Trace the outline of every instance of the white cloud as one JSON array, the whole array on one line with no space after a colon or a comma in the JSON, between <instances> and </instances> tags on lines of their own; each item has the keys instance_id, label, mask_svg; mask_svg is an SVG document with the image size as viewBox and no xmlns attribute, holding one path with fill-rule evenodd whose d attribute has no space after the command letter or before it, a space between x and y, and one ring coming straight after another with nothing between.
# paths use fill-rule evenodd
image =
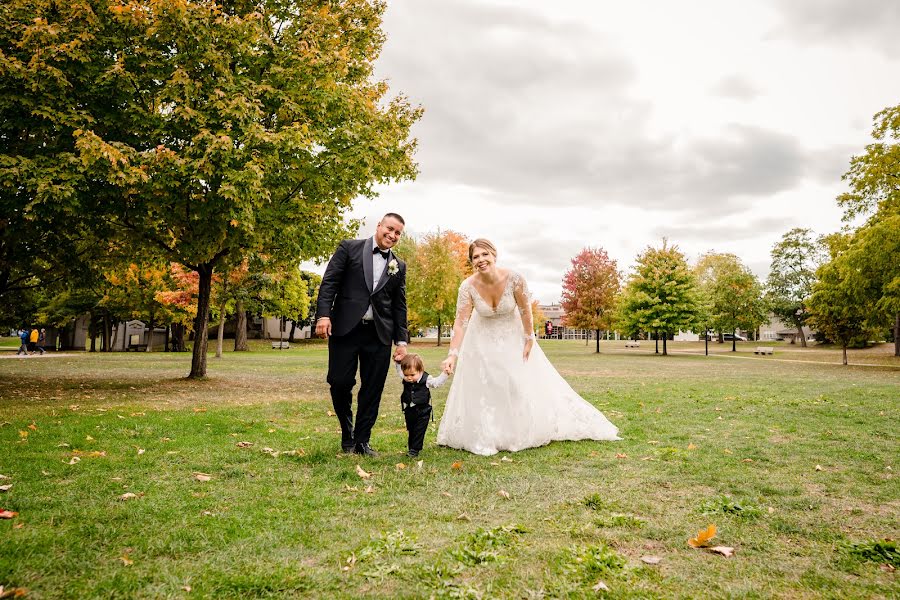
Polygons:
<instances>
[{"instance_id":1,"label":"white cloud","mask_svg":"<svg viewBox=\"0 0 900 600\"><path fill-rule=\"evenodd\" d=\"M851 155L861 152L868 141L871 115L900 101L900 80L889 75L900 67L900 4L893 1L801 0L739 4L700 0L694 2L526 1L395 0L388 5L384 26L388 39L378 66L378 74L427 110L414 132L419 139L419 180L383 187L377 201L358 200L353 216L369 218L368 235L380 215L390 210L404 214L411 232L450 228L472 237L489 237L499 246L501 263L525 273L537 298L547 302L559 299L561 278L571 259L584 246L603 246L625 271L644 247L659 244L664 235L693 259L709 250L734 252L764 278L772 245L791 227L809 227L820 233L839 229L841 213L834 202Z\"/></svg>"}]
</instances>

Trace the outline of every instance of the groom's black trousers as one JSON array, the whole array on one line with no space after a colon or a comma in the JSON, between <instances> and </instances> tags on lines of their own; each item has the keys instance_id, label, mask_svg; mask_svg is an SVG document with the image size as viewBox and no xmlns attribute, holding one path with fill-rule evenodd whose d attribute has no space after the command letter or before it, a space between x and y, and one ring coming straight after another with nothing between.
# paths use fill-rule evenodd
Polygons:
<instances>
[{"instance_id":1,"label":"groom's black trousers","mask_svg":"<svg viewBox=\"0 0 900 600\"><path fill-rule=\"evenodd\" d=\"M369 443L371 431L377 419L380 402L391 359L391 346L383 344L378 338L374 323L361 323L346 335L329 337L329 362L327 380L329 384L335 413L339 420L342 432L342 446L347 447L352 444ZM357 416L354 429L352 406L352 389L356 383L357 365L359 369L361 385L358 393Z\"/></svg>"}]
</instances>

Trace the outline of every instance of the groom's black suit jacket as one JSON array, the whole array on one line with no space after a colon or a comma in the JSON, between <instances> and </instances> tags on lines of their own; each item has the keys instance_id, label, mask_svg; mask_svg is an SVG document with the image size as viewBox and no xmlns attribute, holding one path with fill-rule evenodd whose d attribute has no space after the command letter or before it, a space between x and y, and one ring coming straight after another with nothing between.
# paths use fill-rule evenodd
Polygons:
<instances>
[{"instance_id":1,"label":"groom's black suit jacket","mask_svg":"<svg viewBox=\"0 0 900 600\"><path fill-rule=\"evenodd\" d=\"M373 242L370 238L359 240L345 240L341 242L328 264L320 286L317 302L316 317L331 317L333 336L344 336L359 324L370 303L373 308L373 318L379 340L387 346L393 342L408 342L406 290L405 286L406 265L391 252L376 288L372 290ZM397 272L392 275L389 271L390 263L397 260Z\"/></svg>"}]
</instances>

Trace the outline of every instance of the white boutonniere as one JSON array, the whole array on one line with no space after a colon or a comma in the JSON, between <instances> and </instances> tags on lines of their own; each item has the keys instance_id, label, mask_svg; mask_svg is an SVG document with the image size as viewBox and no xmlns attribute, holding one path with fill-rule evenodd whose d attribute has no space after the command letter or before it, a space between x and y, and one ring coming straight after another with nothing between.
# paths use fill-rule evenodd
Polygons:
<instances>
[{"instance_id":1,"label":"white boutonniere","mask_svg":"<svg viewBox=\"0 0 900 600\"><path fill-rule=\"evenodd\" d=\"M392 276L396 274L399 270L399 266L396 259L392 259L388 264L387 269L389 275Z\"/></svg>"}]
</instances>

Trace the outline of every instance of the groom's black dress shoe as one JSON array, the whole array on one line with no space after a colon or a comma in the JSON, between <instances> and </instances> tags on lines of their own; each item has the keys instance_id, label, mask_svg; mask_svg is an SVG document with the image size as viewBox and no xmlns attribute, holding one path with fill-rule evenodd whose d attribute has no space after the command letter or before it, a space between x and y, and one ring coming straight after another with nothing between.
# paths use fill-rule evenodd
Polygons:
<instances>
[{"instance_id":1,"label":"groom's black dress shoe","mask_svg":"<svg viewBox=\"0 0 900 600\"><path fill-rule=\"evenodd\" d=\"M342 444L341 448L343 453L354 453L356 448L355 444L351 443L352 444Z\"/></svg>"},{"instance_id":2,"label":"groom's black dress shoe","mask_svg":"<svg viewBox=\"0 0 900 600\"><path fill-rule=\"evenodd\" d=\"M357 443L354 450L356 454L364 455L373 457L377 457L378 453L367 443Z\"/></svg>"}]
</instances>

